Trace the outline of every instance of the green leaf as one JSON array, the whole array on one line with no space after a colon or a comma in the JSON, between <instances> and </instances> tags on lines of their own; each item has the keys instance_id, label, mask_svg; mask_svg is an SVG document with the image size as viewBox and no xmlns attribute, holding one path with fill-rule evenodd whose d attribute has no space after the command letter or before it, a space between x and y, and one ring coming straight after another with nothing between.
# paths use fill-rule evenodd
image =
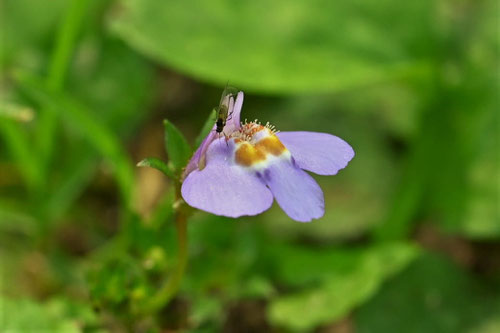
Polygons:
<instances>
[{"instance_id":1,"label":"green leaf","mask_svg":"<svg viewBox=\"0 0 500 333\"><path fill-rule=\"evenodd\" d=\"M91 145L112 164L118 184L120 188L122 198L127 207L131 207L132 194L134 174L130 161L127 154L124 150L120 141L113 132L104 124L95 119L92 112L84 105L75 100L71 96L52 92L39 80L22 72L17 72L16 78L25 93L42 105L47 105L48 109L52 109L56 112L60 113L67 124L80 131L88 140Z\"/></svg>"},{"instance_id":2,"label":"green leaf","mask_svg":"<svg viewBox=\"0 0 500 333\"><path fill-rule=\"evenodd\" d=\"M39 189L45 175L42 172L37 166L38 162L37 156L31 152L32 150L29 144L29 138L24 127L20 124L11 120L2 119L0 122L0 135L5 141L6 146L15 161L16 161L24 179L30 190L34 190Z\"/></svg>"},{"instance_id":3,"label":"green leaf","mask_svg":"<svg viewBox=\"0 0 500 333\"><path fill-rule=\"evenodd\" d=\"M83 62L69 74L67 90L72 92L73 96L91 107L90 109L97 118L107 124L122 137L127 137L134 134L148 116L153 108L149 107L154 91L153 68L146 60L125 45L122 41L107 36L97 39L92 35L83 40L82 44L88 52L96 55L94 61ZM115 59L120 59L119 63ZM127 68L126 72L122 68Z\"/></svg>"},{"instance_id":4,"label":"green leaf","mask_svg":"<svg viewBox=\"0 0 500 333\"><path fill-rule=\"evenodd\" d=\"M151 77L152 73L149 64L120 41L108 38L98 39L94 38L83 42L88 51L98 55L96 61L83 62L73 71L69 73L67 91L71 91L73 97L88 106L87 110L91 112L96 121L103 123L116 135L123 138L128 138L141 125L144 118L148 116L147 106L152 91L147 85L152 83ZM52 171L49 177L54 180L49 183L50 189L43 190L50 195L44 203L47 214L49 220L57 220L74 202L93 178L99 159L99 153L84 139L80 139L70 134L67 141L66 153L63 159L57 157L53 163L58 163L58 168ZM122 70L124 66L128 68L126 72ZM120 59L119 63L114 60Z\"/></svg>"},{"instance_id":5,"label":"green leaf","mask_svg":"<svg viewBox=\"0 0 500 333\"><path fill-rule=\"evenodd\" d=\"M228 82L246 90L287 93L292 92L335 91L408 75L420 74L428 51L432 46L432 18L434 1L422 1L409 3L392 0L383 0L375 2L341 0L337 1L314 0L289 2L285 0L273 1L240 1L236 3L220 0L187 1L181 3L151 0L122 0L120 9L111 21L111 29L134 48L162 63L199 79L222 85Z\"/></svg>"},{"instance_id":6,"label":"green leaf","mask_svg":"<svg viewBox=\"0 0 500 333\"><path fill-rule=\"evenodd\" d=\"M186 165L192 154L192 151L187 141L181 132L171 123L167 120L164 120L165 134L165 146L167 154L168 154L169 162L176 171L176 172L180 172Z\"/></svg>"},{"instance_id":7,"label":"green leaf","mask_svg":"<svg viewBox=\"0 0 500 333\"><path fill-rule=\"evenodd\" d=\"M34 116L34 113L32 109L26 106L15 103L11 103L4 101L0 101L0 116L8 119L12 119L23 122L28 122L32 120Z\"/></svg>"},{"instance_id":8,"label":"green leaf","mask_svg":"<svg viewBox=\"0 0 500 333\"><path fill-rule=\"evenodd\" d=\"M44 208L48 221L54 221L60 218L80 195L86 186L91 180L97 168L99 157L96 151L92 149L89 145L78 141L73 150L67 155L67 163L61 164L61 171L59 169L60 181L53 185L44 201Z\"/></svg>"},{"instance_id":9,"label":"green leaf","mask_svg":"<svg viewBox=\"0 0 500 333\"><path fill-rule=\"evenodd\" d=\"M111 260L104 261L102 258L100 263L90 270L87 278L89 283L92 301L99 305L104 304L110 308L132 296L130 291L144 283L144 273L139 266L134 260L135 259L124 253L118 258L115 257Z\"/></svg>"},{"instance_id":10,"label":"green leaf","mask_svg":"<svg viewBox=\"0 0 500 333\"><path fill-rule=\"evenodd\" d=\"M13 231L24 234L29 235L33 235L37 229L37 220L27 212L25 206L17 205L7 201L0 201L0 234L5 237L1 238L3 244L8 244L10 240L10 242L19 242L17 239L15 240L9 237L9 231Z\"/></svg>"},{"instance_id":11,"label":"green leaf","mask_svg":"<svg viewBox=\"0 0 500 333\"><path fill-rule=\"evenodd\" d=\"M400 275L384 286L378 294L370 301L361 307L355 315L356 332L440 332L444 333L477 332L498 332L492 327L498 327L500 315L500 290L491 288L488 283L475 280L470 276L447 260L430 254L426 254L414 262Z\"/></svg>"},{"instance_id":12,"label":"green leaf","mask_svg":"<svg viewBox=\"0 0 500 333\"><path fill-rule=\"evenodd\" d=\"M484 119L484 126L479 127L480 136L477 145L473 146L477 153L477 160L472 164L469 176L470 196L466 209L466 213L460 224L457 225L458 231L471 238L480 239L500 238L500 188L496 180L500 180L500 162L498 132L498 124L500 124L500 117L497 111L492 110L491 114Z\"/></svg>"},{"instance_id":13,"label":"green leaf","mask_svg":"<svg viewBox=\"0 0 500 333\"><path fill-rule=\"evenodd\" d=\"M191 319L195 325L199 326L199 325L207 322L214 321L222 316L224 312L223 304L220 300L214 297L197 297L192 304L190 316ZM204 330L199 330L206 333L206 325ZM213 331L216 332L215 328Z\"/></svg>"},{"instance_id":14,"label":"green leaf","mask_svg":"<svg viewBox=\"0 0 500 333\"><path fill-rule=\"evenodd\" d=\"M46 3L27 0L10 0L8 1L2 1L2 18L0 21L0 29L2 32L2 44L0 47L0 65L2 69L11 65L33 69L39 69L43 68L45 64L42 52L48 41L53 39L54 31L54 27L61 14L68 5L68 1L62 0L56 0ZM27 23L27 18L29 18L29 24L19 24L23 22Z\"/></svg>"},{"instance_id":15,"label":"green leaf","mask_svg":"<svg viewBox=\"0 0 500 333\"><path fill-rule=\"evenodd\" d=\"M343 317L354 307L361 304L374 295L383 281L401 270L418 255L418 250L413 246L402 243L398 243L366 248L355 252L344 251L321 253L315 256L307 250L300 256L300 251L296 251L299 257L292 257L288 254L280 273L288 281L315 281L316 285L298 293L279 297L272 301L268 310L269 319L272 323L294 331L308 331L322 324L328 323ZM293 272L298 273L298 278L292 277Z\"/></svg>"},{"instance_id":16,"label":"green leaf","mask_svg":"<svg viewBox=\"0 0 500 333\"><path fill-rule=\"evenodd\" d=\"M41 331L59 333L65 333L80 332L83 330L82 325L87 326L92 326L97 324L97 319L94 313L87 304L81 304L62 298L54 298L43 303L39 303L30 299L13 299L0 297L0 301L2 313L0 317L0 329L3 332L39 332Z\"/></svg>"},{"instance_id":17,"label":"green leaf","mask_svg":"<svg viewBox=\"0 0 500 333\"><path fill-rule=\"evenodd\" d=\"M168 177L172 178L176 178L174 172L170 169L166 163L157 158L146 158L136 164L139 167L150 167L158 170L163 173Z\"/></svg>"}]
</instances>

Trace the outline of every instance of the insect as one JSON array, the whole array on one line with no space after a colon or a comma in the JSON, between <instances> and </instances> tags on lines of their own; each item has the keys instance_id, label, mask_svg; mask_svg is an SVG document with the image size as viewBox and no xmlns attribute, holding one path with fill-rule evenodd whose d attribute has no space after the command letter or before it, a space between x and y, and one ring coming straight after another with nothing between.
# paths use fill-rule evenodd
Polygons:
<instances>
[{"instance_id":1,"label":"insect","mask_svg":"<svg viewBox=\"0 0 500 333\"><path fill-rule=\"evenodd\" d=\"M229 101L231 97L235 99L238 91L236 88L232 87L226 85L226 86L222 94L221 99L219 105L215 110L216 114L216 131L218 134L223 133L224 126L226 125L226 121L231 119L232 110L229 110Z\"/></svg>"}]
</instances>

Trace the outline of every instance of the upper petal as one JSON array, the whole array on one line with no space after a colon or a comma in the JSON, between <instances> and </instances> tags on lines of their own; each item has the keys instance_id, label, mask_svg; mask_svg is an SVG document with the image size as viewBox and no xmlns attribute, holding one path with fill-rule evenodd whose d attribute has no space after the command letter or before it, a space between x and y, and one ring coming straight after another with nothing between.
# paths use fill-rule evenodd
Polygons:
<instances>
[{"instance_id":1,"label":"upper petal","mask_svg":"<svg viewBox=\"0 0 500 333\"><path fill-rule=\"evenodd\" d=\"M341 169L345 168L350 160L354 157L354 152L351 146L343 140L335 136L326 133L308 132L280 132L276 134L282 142L291 153L297 164L300 168L322 175L335 175Z\"/></svg>"},{"instance_id":2,"label":"upper petal","mask_svg":"<svg viewBox=\"0 0 500 333\"><path fill-rule=\"evenodd\" d=\"M206 154L207 158L207 164L205 168L201 170L196 169L187 176L182 185L181 191L183 199L191 206L218 215L233 217L238 217L244 215L256 215L266 210L272 205L273 197L270 191L265 185L254 173L231 162L234 146L227 144L224 139L217 139L212 142Z\"/></svg>"},{"instance_id":3,"label":"upper petal","mask_svg":"<svg viewBox=\"0 0 500 333\"><path fill-rule=\"evenodd\" d=\"M228 116L228 118L224 131L228 135L237 130L240 128L240 118L242 106L244 98L244 94L241 90L237 95L236 99L234 103L234 108L233 106L232 111Z\"/></svg>"},{"instance_id":4,"label":"upper petal","mask_svg":"<svg viewBox=\"0 0 500 333\"><path fill-rule=\"evenodd\" d=\"M276 162L269 166L264 172L260 173L260 177L265 181L279 205L289 217L300 222L307 222L322 217L324 213L324 199L322 190L314 179L308 174L293 163L292 161L283 159Z\"/></svg>"},{"instance_id":5,"label":"upper petal","mask_svg":"<svg viewBox=\"0 0 500 333\"><path fill-rule=\"evenodd\" d=\"M241 127L240 122L240 115L242 107L244 96L243 92L241 91L237 93L236 101L232 96L226 97L229 98L223 102L228 103L228 119L224 128L224 132L226 136L230 135ZM203 141L196 151L186 167L183 173L183 179L190 173L201 166L203 167L205 157L207 150L210 145L217 137L217 135L215 131L216 127L215 120L211 131Z\"/></svg>"}]
</instances>

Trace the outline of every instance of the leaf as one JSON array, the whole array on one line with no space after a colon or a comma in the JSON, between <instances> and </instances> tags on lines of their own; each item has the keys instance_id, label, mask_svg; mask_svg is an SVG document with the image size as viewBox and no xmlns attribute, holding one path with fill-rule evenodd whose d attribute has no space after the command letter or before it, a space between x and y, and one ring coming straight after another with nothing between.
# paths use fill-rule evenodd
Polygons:
<instances>
[{"instance_id":1,"label":"leaf","mask_svg":"<svg viewBox=\"0 0 500 333\"><path fill-rule=\"evenodd\" d=\"M89 106L90 111L100 120L107 124L122 137L127 137L136 132L152 110L149 106L151 98L154 93L153 85L154 83L152 66L142 57L129 48L122 41L102 35L102 39L96 39L91 36L83 40L82 45L88 53L93 55L92 61L83 61L69 74L67 90L71 92L74 97ZM122 68L127 68L126 72ZM116 59L120 59L119 63Z\"/></svg>"},{"instance_id":2,"label":"leaf","mask_svg":"<svg viewBox=\"0 0 500 333\"><path fill-rule=\"evenodd\" d=\"M54 31L54 27L61 14L68 5L68 2L63 0L56 0L46 3L37 1L25 0L8 0L2 2L2 12L9 15L2 15L0 22L0 29L2 32L2 44L0 47L0 65L2 69L11 65L16 65L20 67L34 69L32 67L43 68L44 61L41 52L48 40L52 40ZM27 22L27 18L29 18L29 24L22 24Z\"/></svg>"},{"instance_id":3,"label":"leaf","mask_svg":"<svg viewBox=\"0 0 500 333\"><path fill-rule=\"evenodd\" d=\"M487 326L491 320L497 320L497 326L500 314L499 289L488 288L488 284L475 280L450 262L435 255L426 254L414 262L410 267L384 287L373 299L361 307L355 315L356 332L450 332L457 333L462 332L489 331L480 327Z\"/></svg>"},{"instance_id":4,"label":"leaf","mask_svg":"<svg viewBox=\"0 0 500 333\"><path fill-rule=\"evenodd\" d=\"M136 165L139 167L151 167L158 170L170 178L175 178L175 174L173 172L168 166L168 165L159 159L157 158L145 158Z\"/></svg>"},{"instance_id":5,"label":"leaf","mask_svg":"<svg viewBox=\"0 0 500 333\"><path fill-rule=\"evenodd\" d=\"M88 110L96 120L104 124L119 137L129 137L148 115L146 104L151 94L148 84L152 82L151 77L152 72L148 63L116 39L103 38L102 40L83 41L87 52L98 55L94 61L83 62L73 71L69 74L68 91L71 91L73 97L88 106ZM56 220L70 207L93 178L99 159L99 154L85 141L70 135L67 144L65 159L55 159L58 166L51 174L54 181L48 185L52 187L46 192L50 192L45 204L49 220ZM124 65L129 69L125 73L122 69ZM119 63L114 60L120 58Z\"/></svg>"},{"instance_id":6,"label":"leaf","mask_svg":"<svg viewBox=\"0 0 500 333\"><path fill-rule=\"evenodd\" d=\"M41 171L37 166L38 162L37 156L32 153L29 143L29 137L24 129L20 124L10 120L6 120L2 119L0 122L0 136L2 136L10 153L15 161L16 161L19 168L26 183L31 190L39 189L43 181L44 174Z\"/></svg>"},{"instance_id":7,"label":"leaf","mask_svg":"<svg viewBox=\"0 0 500 333\"><path fill-rule=\"evenodd\" d=\"M88 280L91 298L93 302L99 305L104 304L108 309L122 302L132 296L130 291L144 283L144 274L134 259L125 253L122 253L118 259L116 256L111 260L104 261L102 258L97 266L92 268L88 274Z\"/></svg>"},{"instance_id":8,"label":"leaf","mask_svg":"<svg viewBox=\"0 0 500 333\"><path fill-rule=\"evenodd\" d=\"M44 84L39 80L24 73L18 71L16 78L24 92L41 104L46 104L57 112L59 112L67 124L74 127L82 133L87 138L88 142L112 164L114 168L116 178L120 188L122 198L127 207L131 208L132 193L134 174L130 161L119 140L113 132L105 125L98 121L86 107L69 96L52 92L46 88Z\"/></svg>"},{"instance_id":9,"label":"leaf","mask_svg":"<svg viewBox=\"0 0 500 333\"><path fill-rule=\"evenodd\" d=\"M20 243L18 239L12 239L8 234L12 231L30 236L34 234L37 229L37 220L26 211L26 207L18 205L19 206L7 201L0 201L0 234L4 237L1 237L3 244L7 244L10 242Z\"/></svg>"},{"instance_id":10,"label":"leaf","mask_svg":"<svg viewBox=\"0 0 500 333\"><path fill-rule=\"evenodd\" d=\"M0 329L3 332L38 332L43 331L61 333L82 332L82 324L92 326L97 324L97 319L95 315L88 305L81 304L62 298L54 298L43 303L39 303L29 299L13 299L0 297L0 301L2 313L0 317Z\"/></svg>"},{"instance_id":11,"label":"leaf","mask_svg":"<svg viewBox=\"0 0 500 333\"><path fill-rule=\"evenodd\" d=\"M394 0L385 0L374 2L344 0L340 1L296 1L292 4L288 1L242 1L234 2L205 0L178 2L147 0L122 0L120 9L111 21L110 29L137 50L168 66L199 79L222 85L229 81L234 85L247 90L269 93L288 93L292 92L335 91L409 75L420 75L425 64L426 53L432 46L432 17L434 6L432 1L405 3Z\"/></svg>"},{"instance_id":12,"label":"leaf","mask_svg":"<svg viewBox=\"0 0 500 333\"><path fill-rule=\"evenodd\" d=\"M200 297L195 299L192 305L190 316L191 319L197 326L205 322L221 317L224 312L224 310L222 302L216 298Z\"/></svg>"},{"instance_id":13,"label":"leaf","mask_svg":"<svg viewBox=\"0 0 500 333\"><path fill-rule=\"evenodd\" d=\"M295 294L281 296L272 301L268 310L269 318L273 324L282 326L294 331L306 331L343 317L356 306L362 304L374 294L385 279L401 270L418 255L416 247L402 243L397 243L367 248L353 253L345 251L323 253L319 252L319 257L307 252L303 253L301 258L291 257L289 252L286 256L285 263L281 269L286 281L295 281L295 277L291 275L294 271L298 276L298 280L304 282L308 280L317 282L314 286Z\"/></svg>"},{"instance_id":14,"label":"leaf","mask_svg":"<svg viewBox=\"0 0 500 333\"><path fill-rule=\"evenodd\" d=\"M475 147L478 155L471 167L471 171L469 175L470 191L470 198L466 210L465 216L457 227L459 232L471 238L480 239L491 239L500 237L500 188L496 180L500 179L500 169L499 146L498 135L494 136L498 131L498 125L500 122L500 117L497 111L491 110L491 112L484 120L484 126L479 127L480 131L480 139Z\"/></svg>"},{"instance_id":15,"label":"leaf","mask_svg":"<svg viewBox=\"0 0 500 333\"><path fill-rule=\"evenodd\" d=\"M0 116L9 119L13 119L22 122L27 122L31 121L34 117L34 113L32 109L26 106L14 103L4 102L6 101L0 101Z\"/></svg>"},{"instance_id":16,"label":"leaf","mask_svg":"<svg viewBox=\"0 0 500 333\"><path fill-rule=\"evenodd\" d=\"M172 165L173 169L178 173L186 166L188 161L192 154L192 151L187 141L181 132L171 123L167 120L164 120L165 134L165 145L166 151L168 155L169 161Z\"/></svg>"}]
</instances>

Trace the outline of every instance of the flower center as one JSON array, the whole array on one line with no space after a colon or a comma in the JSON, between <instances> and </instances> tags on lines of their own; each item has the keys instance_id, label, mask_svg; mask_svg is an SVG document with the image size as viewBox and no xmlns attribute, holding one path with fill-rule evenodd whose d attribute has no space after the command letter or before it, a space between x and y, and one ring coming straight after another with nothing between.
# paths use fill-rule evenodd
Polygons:
<instances>
[{"instance_id":1,"label":"flower center","mask_svg":"<svg viewBox=\"0 0 500 333\"><path fill-rule=\"evenodd\" d=\"M289 158L290 154L286 147L281 142L275 134L276 132L273 126L269 125L269 123L264 126L256 122L245 123L245 122L238 131L231 134L231 138L233 138L236 146L235 155L235 162L240 165L246 167L258 167L259 165L263 166L275 158Z\"/></svg>"}]
</instances>

